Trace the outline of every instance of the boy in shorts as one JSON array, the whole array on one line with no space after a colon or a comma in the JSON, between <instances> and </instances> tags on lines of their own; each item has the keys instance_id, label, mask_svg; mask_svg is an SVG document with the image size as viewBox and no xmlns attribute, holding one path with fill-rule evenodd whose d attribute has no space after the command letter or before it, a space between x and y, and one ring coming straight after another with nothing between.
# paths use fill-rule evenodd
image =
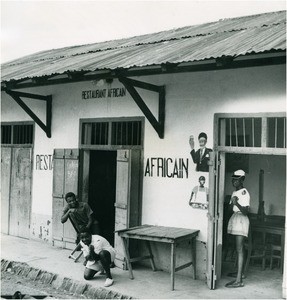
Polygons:
<instances>
[{"instance_id":1,"label":"boy in shorts","mask_svg":"<svg viewBox=\"0 0 287 300\"><path fill-rule=\"evenodd\" d=\"M90 280L96 275L106 274L106 280L104 286L106 287L111 286L114 282L111 275L110 268L111 263L115 260L115 251L113 247L109 243L106 239L99 235L93 235L87 230L83 229L80 233L80 237L81 241L80 242L85 259L85 265L86 267L84 273L84 277L86 280Z\"/></svg>"},{"instance_id":2,"label":"boy in shorts","mask_svg":"<svg viewBox=\"0 0 287 300\"><path fill-rule=\"evenodd\" d=\"M244 238L248 237L249 225L249 219L247 215L249 211L250 205L250 196L246 188L243 187L243 183L245 178L245 172L242 170L238 170L233 173L232 178L232 184L235 188L230 200L230 205L232 205L233 214L229 220L227 230L228 234L234 235L236 240L236 248L238 260L238 269L236 279L231 281L224 286L231 288L243 287L242 277L244 257Z\"/></svg>"}]
</instances>

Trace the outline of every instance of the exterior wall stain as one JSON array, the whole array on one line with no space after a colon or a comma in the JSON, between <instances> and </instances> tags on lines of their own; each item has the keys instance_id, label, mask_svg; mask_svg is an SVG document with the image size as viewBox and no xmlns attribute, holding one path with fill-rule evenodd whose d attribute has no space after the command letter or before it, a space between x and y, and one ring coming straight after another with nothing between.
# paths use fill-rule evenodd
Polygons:
<instances>
[{"instance_id":1,"label":"exterior wall stain","mask_svg":"<svg viewBox=\"0 0 287 300\"><path fill-rule=\"evenodd\" d=\"M51 232L52 230L51 225L52 225L51 221L51 217L49 216L40 215L36 214L32 214L32 219L31 234L31 238L34 239L41 240L47 242L51 242L52 238Z\"/></svg>"}]
</instances>

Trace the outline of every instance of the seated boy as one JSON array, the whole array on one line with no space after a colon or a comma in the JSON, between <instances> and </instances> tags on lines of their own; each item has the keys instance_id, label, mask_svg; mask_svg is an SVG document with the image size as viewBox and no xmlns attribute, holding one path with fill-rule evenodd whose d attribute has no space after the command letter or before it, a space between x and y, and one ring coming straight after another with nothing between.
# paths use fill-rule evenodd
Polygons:
<instances>
[{"instance_id":1,"label":"seated boy","mask_svg":"<svg viewBox=\"0 0 287 300\"><path fill-rule=\"evenodd\" d=\"M86 280L90 280L95 276L93 275L98 275L103 274L104 270L106 275L106 280L104 286L106 287L111 286L114 282L111 275L110 268L111 263L115 260L115 251L113 247L109 243L106 239L101 236L97 235L92 235L89 231L85 230L81 230L80 235L82 250L86 261L86 267L84 273L84 277Z\"/></svg>"}]
</instances>

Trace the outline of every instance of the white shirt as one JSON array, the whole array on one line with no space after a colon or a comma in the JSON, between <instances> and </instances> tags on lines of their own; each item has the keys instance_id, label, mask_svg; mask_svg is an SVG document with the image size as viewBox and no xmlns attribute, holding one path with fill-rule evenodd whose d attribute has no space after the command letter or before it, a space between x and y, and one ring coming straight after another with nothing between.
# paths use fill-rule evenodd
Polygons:
<instances>
[{"instance_id":1,"label":"white shirt","mask_svg":"<svg viewBox=\"0 0 287 300\"><path fill-rule=\"evenodd\" d=\"M239 190L233 192L231 198L234 196L236 196L238 197L238 201L237 201L241 206L245 207L250 206L250 195L246 188L243 188ZM235 212L239 212L240 210L235 204L233 207L233 211ZM230 205L232 203L231 199L230 201Z\"/></svg>"},{"instance_id":2,"label":"white shirt","mask_svg":"<svg viewBox=\"0 0 287 300\"><path fill-rule=\"evenodd\" d=\"M94 251L97 255L98 254L103 250L106 250L110 252L111 256L111 260L114 261L115 255L115 250L105 238L99 235L92 235L91 245L95 246L94 247ZM86 257L89 253L89 246L85 245L81 240L80 243L81 244L84 257Z\"/></svg>"},{"instance_id":3,"label":"white shirt","mask_svg":"<svg viewBox=\"0 0 287 300\"><path fill-rule=\"evenodd\" d=\"M201 158L202 156L203 158L204 153L205 153L206 147L201 148L199 149L201 154L201 150L202 152Z\"/></svg>"},{"instance_id":4,"label":"white shirt","mask_svg":"<svg viewBox=\"0 0 287 300\"><path fill-rule=\"evenodd\" d=\"M94 251L97 255L98 254L103 250L105 250L110 251L111 249L114 250L113 248L105 238L101 236L97 235L92 235L91 245L95 246L94 247ZM81 241L80 241L82 248L84 256L87 256L89 252L89 247L86 245Z\"/></svg>"}]
</instances>

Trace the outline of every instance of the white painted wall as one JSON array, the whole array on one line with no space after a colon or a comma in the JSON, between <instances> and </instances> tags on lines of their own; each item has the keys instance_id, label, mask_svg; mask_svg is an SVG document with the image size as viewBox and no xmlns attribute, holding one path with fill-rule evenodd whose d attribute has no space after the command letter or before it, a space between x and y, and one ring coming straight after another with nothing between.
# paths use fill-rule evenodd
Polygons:
<instances>
[{"instance_id":1,"label":"white painted wall","mask_svg":"<svg viewBox=\"0 0 287 300\"><path fill-rule=\"evenodd\" d=\"M146 136L145 151L145 158L153 156L174 157L188 157L190 151L188 141L190 134L198 135L202 130L208 134L208 146L212 147L213 133L213 113L266 112L286 111L285 92L285 67L277 66L275 67L262 67L236 70L204 72L189 74L174 75L163 77L156 83L165 83L167 87L166 127L164 140L160 140L152 133ZM206 241L207 233L207 220L205 212L190 208L188 202L191 189L197 182L199 174L194 171L194 166L190 159L190 179L147 178L144 180L143 223L165 225L200 229L199 240Z\"/></svg>"},{"instance_id":2,"label":"white painted wall","mask_svg":"<svg viewBox=\"0 0 287 300\"><path fill-rule=\"evenodd\" d=\"M202 130L208 134L208 147L212 147L213 141L213 117L215 113L264 112L278 112L286 111L285 92L285 66L272 66L266 67L246 68L242 69L167 75L140 78L140 80L166 85L166 115L165 138L160 140L147 120L145 122L144 161L151 157L189 158L189 179L145 177L143 184L143 208L142 223L155 224L200 229L199 240L205 242L207 237L207 222L206 211L202 211L189 207L188 202L191 190L197 183L200 174L195 172L195 166L190 159L188 137L192 134L196 137ZM52 94L53 100L52 138L48 139L40 128L36 125L34 156L38 154L52 154L54 148L77 148L79 136L79 118L92 118L134 116L142 116L141 112L128 94L125 98L81 100L81 91L96 88L93 82L82 83L68 84L27 89L25 91L42 94ZM51 216L52 212L52 171L36 170L34 164L32 214ZM2 121L22 121L31 119L2 91ZM152 93L140 91L153 111L157 112L155 97ZM39 101L29 100L33 109L44 118L43 106ZM114 81L111 87L121 87L120 82Z\"/></svg>"}]
</instances>

